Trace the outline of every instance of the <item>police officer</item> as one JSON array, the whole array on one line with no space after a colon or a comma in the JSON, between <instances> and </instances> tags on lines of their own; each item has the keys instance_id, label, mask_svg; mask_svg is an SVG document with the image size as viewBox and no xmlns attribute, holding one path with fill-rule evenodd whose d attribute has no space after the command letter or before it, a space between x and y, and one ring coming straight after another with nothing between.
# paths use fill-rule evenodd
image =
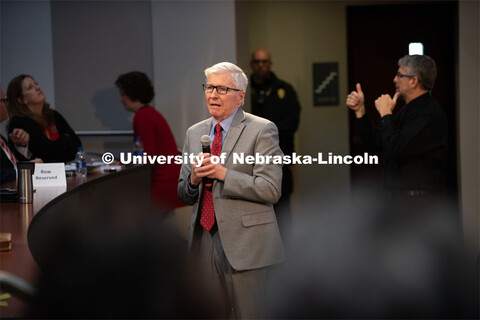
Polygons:
<instances>
[{"instance_id":1,"label":"police officer","mask_svg":"<svg viewBox=\"0 0 480 320\"><path fill-rule=\"evenodd\" d=\"M279 141L280 147L285 155L291 155L294 151L294 136L299 124L300 105L294 88L288 83L278 78L271 70L272 63L269 51L265 49L257 49L252 52L251 65L252 70L251 81L251 101L252 113L258 116L268 119L276 124L279 131ZM275 206L275 210L281 233L284 240L287 236L291 223L290 195L293 191L293 181L291 169L289 165L283 165L282 195L279 201Z\"/></svg>"}]
</instances>

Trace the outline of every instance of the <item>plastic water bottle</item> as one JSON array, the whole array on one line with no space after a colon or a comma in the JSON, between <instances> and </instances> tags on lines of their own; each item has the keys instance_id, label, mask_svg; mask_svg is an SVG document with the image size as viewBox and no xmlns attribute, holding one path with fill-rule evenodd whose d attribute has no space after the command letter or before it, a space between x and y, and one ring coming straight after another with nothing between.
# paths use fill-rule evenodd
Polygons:
<instances>
[{"instance_id":1,"label":"plastic water bottle","mask_svg":"<svg viewBox=\"0 0 480 320\"><path fill-rule=\"evenodd\" d=\"M144 148L143 149L143 144L139 136L137 136L135 141L134 144L134 150L133 155L136 156L136 155L143 156Z\"/></svg>"},{"instance_id":2,"label":"plastic water bottle","mask_svg":"<svg viewBox=\"0 0 480 320\"><path fill-rule=\"evenodd\" d=\"M76 175L78 176L85 177L87 174L87 166L85 154L82 147L78 147L76 155Z\"/></svg>"}]
</instances>

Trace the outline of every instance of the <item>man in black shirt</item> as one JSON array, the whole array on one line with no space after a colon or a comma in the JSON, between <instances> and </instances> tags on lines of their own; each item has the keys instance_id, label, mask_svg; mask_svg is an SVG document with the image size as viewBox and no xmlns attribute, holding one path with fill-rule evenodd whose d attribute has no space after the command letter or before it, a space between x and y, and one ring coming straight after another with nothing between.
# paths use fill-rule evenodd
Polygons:
<instances>
[{"instance_id":1,"label":"man in black shirt","mask_svg":"<svg viewBox=\"0 0 480 320\"><path fill-rule=\"evenodd\" d=\"M251 66L252 70L251 81L251 98L252 114L265 118L275 123L279 132L279 145L285 155L291 155L294 151L294 136L299 124L300 105L294 88L286 82L280 79L270 70L272 64L269 51L265 49L257 49L252 53ZM278 202L274 207L282 236L285 238L291 223L290 194L293 192L293 182L292 173L289 165L283 165L282 196Z\"/></svg>"},{"instance_id":2,"label":"man in black shirt","mask_svg":"<svg viewBox=\"0 0 480 320\"><path fill-rule=\"evenodd\" d=\"M374 127L366 115L364 95L359 82L356 86L356 91L352 91L347 98L347 106L355 112L360 135L369 148L375 151L383 151L385 163L384 174L384 185L387 192L395 197L419 197L441 193L443 187L446 167L447 151L447 124L445 115L430 93L433 88L437 72L435 62L430 57L422 55L407 55L398 60L398 70L393 80L397 91L393 97L387 94L381 95L375 102L375 106L381 117L380 127ZM398 98L405 100L406 104L396 115L391 115Z\"/></svg>"}]
</instances>

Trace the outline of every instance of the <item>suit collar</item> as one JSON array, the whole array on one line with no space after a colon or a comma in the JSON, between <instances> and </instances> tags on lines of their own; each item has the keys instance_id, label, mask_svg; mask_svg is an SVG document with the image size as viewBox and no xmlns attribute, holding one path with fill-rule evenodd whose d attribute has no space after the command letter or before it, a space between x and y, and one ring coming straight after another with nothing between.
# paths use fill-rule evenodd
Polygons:
<instances>
[{"instance_id":1,"label":"suit collar","mask_svg":"<svg viewBox=\"0 0 480 320\"><path fill-rule=\"evenodd\" d=\"M212 116L204 121L204 124L202 128L202 134L210 135L209 134L212 124L213 120Z\"/></svg>"},{"instance_id":2,"label":"suit collar","mask_svg":"<svg viewBox=\"0 0 480 320\"><path fill-rule=\"evenodd\" d=\"M227 161L231 157L231 153L237 142L245 126L244 122L246 118L243 110L239 107L238 111L234 117L231 125L223 145L222 149L222 153L226 153L226 157Z\"/></svg>"},{"instance_id":3,"label":"suit collar","mask_svg":"<svg viewBox=\"0 0 480 320\"><path fill-rule=\"evenodd\" d=\"M231 126L231 127L240 125L245 119L245 115L244 111L240 108L239 108L236 114L233 119Z\"/></svg>"},{"instance_id":4,"label":"suit collar","mask_svg":"<svg viewBox=\"0 0 480 320\"><path fill-rule=\"evenodd\" d=\"M242 132L245 126L244 122L246 118L244 111L240 107L234 117L222 147L222 153L226 153L226 159L229 159L232 151L238 140L240 135ZM211 128L213 122L214 122L212 117L205 120L202 128L200 134L203 135L209 135Z\"/></svg>"}]
</instances>

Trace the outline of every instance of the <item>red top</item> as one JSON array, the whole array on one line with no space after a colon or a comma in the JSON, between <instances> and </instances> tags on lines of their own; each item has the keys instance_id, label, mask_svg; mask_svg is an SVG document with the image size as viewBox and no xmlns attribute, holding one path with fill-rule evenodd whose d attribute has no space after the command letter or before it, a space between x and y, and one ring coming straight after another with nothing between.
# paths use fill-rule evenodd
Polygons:
<instances>
[{"instance_id":1,"label":"red top","mask_svg":"<svg viewBox=\"0 0 480 320\"><path fill-rule=\"evenodd\" d=\"M60 136L56 126L55 123L53 123L47 128L49 129L43 129L43 131L46 137L51 140L54 141L60 138L58 137Z\"/></svg>"},{"instance_id":2,"label":"red top","mask_svg":"<svg viewBox=\"0 0 480 320\"><path fill-rule=\"evenodd\" d=\"M150 106L146 106L139 109L135 114L133 122L134 132L134 141L139 135L144 147L144 152L151 156L156 155L180 155L173 135L165 118L156 110ZM171 164L160 164L156 163L152 171L152 199L155 204L168 211L185 205L179 199L177 195L177 188L181 164L175 164L172 159Z\"/></svg>"}]
</instances>

